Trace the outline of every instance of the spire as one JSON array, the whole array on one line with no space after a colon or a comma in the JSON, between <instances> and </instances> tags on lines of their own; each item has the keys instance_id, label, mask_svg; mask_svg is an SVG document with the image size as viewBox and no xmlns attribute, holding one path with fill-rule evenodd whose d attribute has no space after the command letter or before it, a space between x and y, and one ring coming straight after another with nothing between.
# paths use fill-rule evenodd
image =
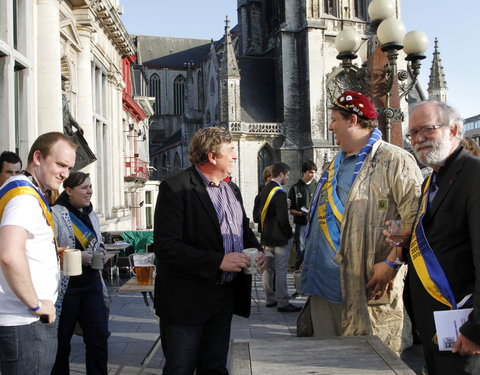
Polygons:
<instances>
[{"instance_id":1,"label":"spire","mask_svg":"<svg viewBox=\"0 0 480 375\"><path fill-rule=\"evenodd\" d=\"M223 55L222 60L220 66L220 71L219 78L240 78L239 70L232 43L230 33L230 29L228 15L225 20L225 30L223 51Z\"/></svg>"},{"instance_id":2,"label":"spire","mask_svg":"<svg viewBox=\"0 0 480 375\"><path fill-rule=\"evenodd\" d=\"M428 89L429 99L436 100L446 102L446 94L448 90L445 78L443 71L443 67L441 63L440 53L438 49L438 40L439 39L435 38L432 65L430 74L429 81Z\"/></svg>"}]
</instances>

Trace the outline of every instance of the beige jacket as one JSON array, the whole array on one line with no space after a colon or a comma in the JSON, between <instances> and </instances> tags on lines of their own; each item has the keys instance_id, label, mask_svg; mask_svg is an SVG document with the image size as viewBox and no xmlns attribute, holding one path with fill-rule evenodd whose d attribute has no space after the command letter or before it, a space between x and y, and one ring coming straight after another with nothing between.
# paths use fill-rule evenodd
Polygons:
<instances>
[{"instance_id":1,"label":"beige jacket","mask_svg":"<svg viewBox=\"0 0 480 375\"><path fill-rule=\"evenodd\" d=\"M343 259L341 266L342 314L343 335L377 335L394 351L399 352L406 346L402 341L402 333L404 317L404 310L402 298L403 282L406 266L402 266L395 279L394 288L391 292L391 304L367 306L367 291L364 287L372 277L375 263L383 262L392 248L386 244L383 232L386 220L400 218L409 226L413 225L421 190L422 176L414 158L407 151L380 140L374 146L364 163L350 191L344 212L342 223L340 253Z\"/></svg>"}]
</instances>

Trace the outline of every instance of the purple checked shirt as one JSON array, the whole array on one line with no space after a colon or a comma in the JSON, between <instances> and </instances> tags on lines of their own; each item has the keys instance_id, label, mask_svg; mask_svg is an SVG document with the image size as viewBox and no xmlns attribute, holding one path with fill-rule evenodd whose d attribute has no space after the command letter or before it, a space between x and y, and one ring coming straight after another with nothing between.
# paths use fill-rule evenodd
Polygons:
<instances>
[{"instance_id":1,"label":"purple checked shirt","mask_svg":"<svg viewBox=\"0 0 480 375\"><path fill-rule=\"evenodd\" d=\"M205 186L216 212L219 223L223 241L225 255L232 252L240 252L244 249L243 238L243 213L241 205L228 183L223 180L217 185L206 176L197 168L196 168ZM231 281L236 272L224 272L222 281Z\"/></svg>"}]
</instances>

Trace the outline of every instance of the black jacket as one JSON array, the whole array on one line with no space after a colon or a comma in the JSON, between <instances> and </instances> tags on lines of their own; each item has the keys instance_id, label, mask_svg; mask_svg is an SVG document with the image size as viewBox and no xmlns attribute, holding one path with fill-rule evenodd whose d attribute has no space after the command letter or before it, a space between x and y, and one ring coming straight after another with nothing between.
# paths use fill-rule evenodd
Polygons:
<instances>
[{"instance_id":1,"label":"black jacket","mask_svg":"<svg viewBox=\"0 0 480 375\"><path fill-rule=\"evenodd\" d=\"M219 284L222 272L219 268L224 256L223 240L216 212L204 184L194 166L160 183L155 212L154 233L154 249L157 259L157 274L155 282L154 306L158 315L165 321L186 325L201 325L216 311L224 287ZM251 276L240 271L232 282L234 294L234 313L246 317L250 315L250 304ZM249 221L243 211L243 238L245 248L254 247L261 249L258 241L249 227ZM243 205L239 190L235 185L229 184L242 205L243 210Z\"/></svg>"},{"instance_id":2,"label":"black jacket","mask_svg":"<svg viewBox=\"0 0 480 375\"><path fill-rule=\"evenodd\" d=\"M473 293L474 298L473 311L469 319L460 329L461 334L480 345L480 159L472 156L464 150L460 148L449 158L444 166L440 168L437 178L439 188L429 210L423 220L425 233L430 245L438 260L447 278L458 303L468 293ZM424 345L433 345L431 340L436 332L433 317L433 311L449 309L429 295L421 283L410 258L408 258L409 268L409 283L412 299L415 318Z\"/></svg>"},{"instance_id":3,"label":"black jacket","mask_svg":"<svg viewBox=\"0 0 480 375\"><path fill-rule=\"evenodd\" d=\"M266 213L264 224L261 229L261 243L266 246L273 247L286 245L292 236L292 229L289 221L287 199L287 194L283 191L277 191L271 200ZM276 182L272 180L262 189L261 193L262 211L269 194L273 188L279 186Z\"/></svg>"}]
</instances>

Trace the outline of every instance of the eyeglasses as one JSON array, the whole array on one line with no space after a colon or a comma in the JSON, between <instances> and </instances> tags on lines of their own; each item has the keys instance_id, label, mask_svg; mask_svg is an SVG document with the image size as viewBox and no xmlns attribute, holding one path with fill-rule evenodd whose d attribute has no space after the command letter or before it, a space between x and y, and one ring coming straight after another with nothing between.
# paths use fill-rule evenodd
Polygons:
<instances>
[{"instance_id":1,"label":"eyeglasses","mask_svg":"<svg viewBox=\"0 0 480 375\"><path fill-rule=\"evenodd\" d=\"M411 139L415 138L419 134L423 136L429 135L431 134L437 129L443 126L444 125L427 125L418 130L412 130L408 132L405 134L406 138Z\"/></svg>"}]
</instances>

